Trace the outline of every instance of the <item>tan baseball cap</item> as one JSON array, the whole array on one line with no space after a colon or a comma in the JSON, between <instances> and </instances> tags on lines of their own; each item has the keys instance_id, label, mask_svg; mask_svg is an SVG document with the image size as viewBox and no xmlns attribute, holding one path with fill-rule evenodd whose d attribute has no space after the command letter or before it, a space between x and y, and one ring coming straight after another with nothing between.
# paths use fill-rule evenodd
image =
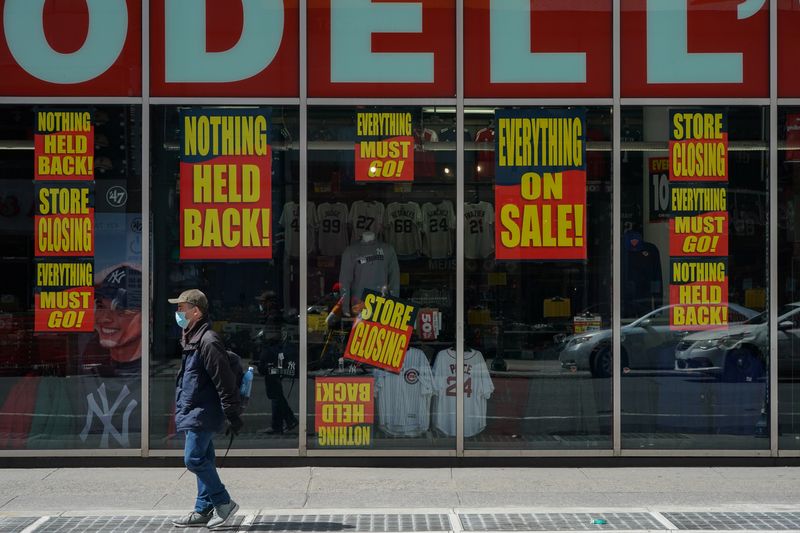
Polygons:
<instances>
[{"instance_id":1,"label":"tan baseball cap","mask_svg":"<svg viewBox=\"0 0 800 533\"><path fill-rule=\"evenodd\" d=\"M197 306L204 312L208 310L208 301L206 295L201 291L197 289L191 289L184 291L176 298L167 299L171 304L188 303Z\"/></svg>"}]
</instances>

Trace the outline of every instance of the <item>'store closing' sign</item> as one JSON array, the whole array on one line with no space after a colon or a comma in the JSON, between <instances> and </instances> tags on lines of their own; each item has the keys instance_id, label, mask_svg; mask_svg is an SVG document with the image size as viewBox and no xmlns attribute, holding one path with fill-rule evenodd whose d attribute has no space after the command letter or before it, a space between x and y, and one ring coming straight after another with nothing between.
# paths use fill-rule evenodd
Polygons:
<instances>
[{"instance_id":1,"label":"'store closing' sign","mask_svg":"<svg viewBox=\"0 0 800 533\"><path fill-rule=\"evenodd\" d=\"M364 306L351 330L344 356L343 357L397 373L401 370L416 319L417 307L411 303L372 291L366 289L362 296Z\"/></svg>"}]
</instances>

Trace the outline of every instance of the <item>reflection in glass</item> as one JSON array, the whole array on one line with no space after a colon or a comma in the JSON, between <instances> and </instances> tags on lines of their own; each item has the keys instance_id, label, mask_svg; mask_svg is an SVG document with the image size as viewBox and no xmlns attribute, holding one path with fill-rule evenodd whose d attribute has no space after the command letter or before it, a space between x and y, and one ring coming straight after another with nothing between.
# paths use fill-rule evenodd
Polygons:
<instances>
[{"instance_id":1,"label":"reflection in glass","mask_svg":"<svg viewBox=\"0 0 800 533\"><path fill-rule=\"evenodd\" d=\"M269 224L272 250L272 259L189 260L180 258L180 151L184 129L179 119L182 108L196 114L202 108L153 107L152 132L153 277L153 348L151 352L150 416L151 446L158 449L183 449L183 436L175 432L174 412L175 378L181 365L180 330L174 319L175 306L166 302L187 289L198 288L207 295L212 326L221 336L227 348L241 356L243 366L252 366L256 374L248 407L243 415L244 428L233 445L240 448L298 448L297 415L299 401L298 356L299 277L298 240L299 221L297 208L299 173L297 145L298 131L298 110L290 107L261 108L262 114L269 117L267 137L271 151L271 219ZM203 108L234 116L236 108ZM235 195L236 190L224 188L213 190ZM254 113L251 107L243 107L242 113Z\"/></svg>"},{"instance_id":2,"label":"reflection in glass","mask_svg":"<svg viewBox=\"0 0 800 533\"><path fill-rule=\"evenodd\" d=\"M499 110L482 108L465 109L466 126L464 231L465 305L465 384L471 381L472 399L465 393L465 448L472 449L594 449L611 447L612 413L611 380L607 368L611 360L611 185L611 116L608 108ZM585 206L587 222L586 259L524 260L497 260L495 236L501 210L494 187L499 184L495 150L497 110L529 117L552 113L556 117L585 113L585 192ZM478 362L471 365L468 355Z\"/></svg>"},{"instance_id":3,"label":"reflection in glass","mask_svg":"<svg viewBox=\"0 0 800 533\"><path fill-rule=\"evenodd\" d=\"M622 110L622 329L621 333L622 399L622 447L636 449L763 449L769 446L767 422L769 353L767 339L767 245L767 112L758 107L675 109L647 107ZM669 178L671 153L667 145L671 134L679 136L678 121L670 113L714 118L726 133L727 180L701 176L681 181ZM712 215L724 222L707 226L686 225L695 230L678 230L686 219L693 223L715 209L702 207L715 203L689 202L703 197L724 199L725 205ZM686 245L687 233L719 237L722 248L700 251ZM712 126L701 132L697 121L696 139L715 139ZM709 172L709 166L693 166L693 172Z\"/></svg>"}]
</instances>

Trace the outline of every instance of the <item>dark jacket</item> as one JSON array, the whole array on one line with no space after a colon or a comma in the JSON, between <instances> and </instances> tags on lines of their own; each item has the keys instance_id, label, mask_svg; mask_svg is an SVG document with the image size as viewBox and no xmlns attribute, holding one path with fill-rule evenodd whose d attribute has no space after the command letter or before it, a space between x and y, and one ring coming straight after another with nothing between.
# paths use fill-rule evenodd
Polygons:
<instances>
[{"instance_id":1,"label":"dark jacket","mask_svg":"<svg viewBox=\"0 0 800 533\"><path fill-rule=\"evenodd\" d=\"M216 332L210 329L210 323L204 319L183 334L181 342L183 349L182 365L176 380L176 431L219 431L223 428L225 420L239 415L241 402L234 372L231 368L225 347Z\"/></svg>"}]
</instances>

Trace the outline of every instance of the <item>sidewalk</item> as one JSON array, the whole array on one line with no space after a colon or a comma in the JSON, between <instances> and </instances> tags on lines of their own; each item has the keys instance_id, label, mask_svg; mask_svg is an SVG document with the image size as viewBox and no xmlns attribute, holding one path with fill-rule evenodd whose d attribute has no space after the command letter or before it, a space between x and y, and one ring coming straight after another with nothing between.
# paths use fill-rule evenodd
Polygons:
<instances>
[{"instance_id":1,"label":"sidewalk","mask_svg":"<svg viewBox=\"0 0 800 533\"><path fill-rule=\"evenodd\" d=\"M616 531L690 531L707 529L749 531L787 530L800 531L800 467L605 468L474 468L406 469L301 467L297 468L223 468L220 475L241 508L236 523L228 531L247 531L387 533L396 532L582 531L596 529ZM0 469L0 532L98 532L175 531L169 521L193 508L195 476L181 468Z\"/></svg>"},{"instance_id":2,"label":"sidewalk","mask_svg":"<svg viewBox=\"0 0 800 533\"><path fill-rule=\"evenodd\" d=\"M498 508L552 509L570 508L748 510L783 509L800 511L800 467L620 468L521 468L403 469L302 467L298 468L222 468L221 477L243 510L389 509L407 511L411 509ZM191 508L195 486L195 476L180 468L141 468L71 469L0 469L0 515L27 513L55 515L66 512L112 512L116 513L181 511Z\"/></svg>"}]
</instances>

